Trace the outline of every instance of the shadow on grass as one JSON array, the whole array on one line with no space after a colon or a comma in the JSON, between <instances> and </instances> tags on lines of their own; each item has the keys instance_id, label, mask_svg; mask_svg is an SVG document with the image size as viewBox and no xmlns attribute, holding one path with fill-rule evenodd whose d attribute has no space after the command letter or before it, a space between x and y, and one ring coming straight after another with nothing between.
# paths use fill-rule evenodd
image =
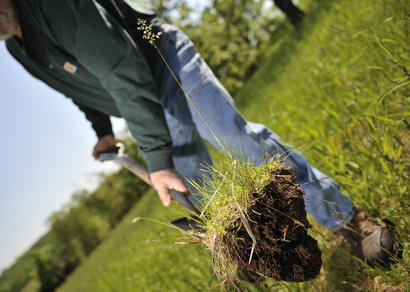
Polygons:
<instances>
[{"instance_id":1,"label":"shadow on grass","mask_svg":"<svg viewBox=\"0 0 410 292\"><path fill-rule=\"evenodd\" d=\"M364 291L365 288L369 286L369 277L363 274L364 270L362 264L355 258L351 255L347 249L339 245L331 246L327 257L324 261L324 265L323 267L325 271L326 285L324 288L327 291L344 291L348 292L357 291Z\"/></svg>"}]
</instances>

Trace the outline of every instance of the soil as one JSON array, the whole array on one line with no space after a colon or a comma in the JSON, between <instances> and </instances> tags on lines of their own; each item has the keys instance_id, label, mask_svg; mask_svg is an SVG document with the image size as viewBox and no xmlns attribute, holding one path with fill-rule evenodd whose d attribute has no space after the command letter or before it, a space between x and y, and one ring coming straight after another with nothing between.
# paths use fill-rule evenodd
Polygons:
<instances>
[{"instance_id":1,"label":"soil","mask_svg":"<svg viewBox=\"0 0 410 292\"><path fill-rule=\"evenodd\" d=\"M261 274L279 281L294 282L303 282L315 278L319 273L322 265L321 252L315 239L308 234L308 230L311 226L306 217L305 205L303 197L304 193L294 182L295 178L290 168L285 167L271 174L271 180L260 193L253 193L254 203L246 211L246 217L257 242L253 253L251 262L249 263L253 242L240 219L238 219L238 228L228 231L224 239L229 257L242 268Z\"/></svg>"}]
</instances>

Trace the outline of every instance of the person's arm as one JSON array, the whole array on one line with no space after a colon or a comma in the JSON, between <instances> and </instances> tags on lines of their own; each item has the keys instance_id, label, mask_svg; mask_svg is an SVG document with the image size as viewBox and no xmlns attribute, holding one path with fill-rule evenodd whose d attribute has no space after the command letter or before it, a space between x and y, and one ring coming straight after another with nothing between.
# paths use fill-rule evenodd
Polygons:
<instances>
[{"instance_id":1,"label":"person's arm","mask_svg":"<svg viewBox=\"0 0 410 292\"><path fill-rule=\"evenodd\" d=\"M89 107L82 105L76 102L73 103L84 113L87 120L91 122L91 125L94 130L96 134L98 139L108 135L114 135L112 128L112 123L111 125L110 117L105 114L98 111Z\"/></svg>"},{"instance_id":2,"label":"person's arm","mask_svg":"<svg viewBox=\"0 0 410 292\"><path fill-rule=\"evenodd\" d=\"M165 115L152 77L148 66L141 52L126 31L100 6L95 1L85 0L71 0L53 1L49 0L45 13L53 33L65 51L74 56L80 64L99 79L102 86L112 96L121 115L126 121L133 136L137 141L144 159L147 163L150 172L174 168L172 157L172 142L165 119Z\"/></svg>"},{"instance_id":3,"label":"person's arm","mask_svg":"<svg viewBox=\"0 0 410 292\"><path fill-rule=\"evenodd\" d=\"M91 122L92 126L96 133L99 140L98 141L94 148L93 153L94 158L97 159L101 153L116 152L118 151L109 116L93 109L74 102L85 115L87 119ZM150 179L153 186L157 191L160 198L164 206L169 206L171 202L171 198L168 190L172 189L185 194L188 196L189 194L185 185L184 179L173 169L169 169L167 170L161 170L150 174Z\"/></svg>"},{"instance_id":4,"label":"person's arm","mask_svg":"<svg viewBox=\"0 0 410 292\"><path fill-rule=\"evenodd\" d=\"M126 120L131 133L138 142L142 157L147 162L153 187L156 189L164 205L168 207L170 200L169 190L174 189L185 194L189 192L184 182L184 178L175 170L172 158L172 142L161 103L150 71L142 53L127 32L94 0L66 0L56 1L48 0L45 14L49 21L51 29L66 51L74 56L80 64L99 79L102 86L114 99L122 117Z\"/></svg>"},{"instance_id":5,"label":"person's arm","mask_svg":"<svg viewBox=\"0 0 410 292\"><path fill-rule=\"evenodd\" d=\"M86 106L84 106L78 103L74 102L78 107L85 115L86 119L91 122L91 125L95 132L97 136L98 140L94 148L92 154L96 161L101 153L118 152L118 149L112 128L110 117L98 111Z\"/></svg>"},{"instance_id":6,"label":"person's arm","mask_svg":"<svg viewBox=\"0 0 410 292\"><path fill-rule=\"evenodd\" d=\"M74 102L85 115L87 119L91 122L92 126L96 133L98 138L98 141L94 148L93 153L94 158L97 159L101 153L117 152L118 151L109 116L91 108L79 104ZM182 176L173 169L168 169L166 170L162 170L150 173L150 178L152 186L156 189L161 200L164 206L169 206L171 202L171 198L169 194L169 190L172 189L185 194L188 196L189 194Z\"/></svg>"}]
</instances>

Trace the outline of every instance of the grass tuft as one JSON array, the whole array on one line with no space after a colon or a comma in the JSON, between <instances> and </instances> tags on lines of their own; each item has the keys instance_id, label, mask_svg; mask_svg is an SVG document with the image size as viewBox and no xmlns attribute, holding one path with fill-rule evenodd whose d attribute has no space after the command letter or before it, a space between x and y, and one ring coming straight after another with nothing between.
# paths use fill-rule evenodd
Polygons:
<instances>
[{"instance_id":1,"label":"grass tuft","mask_svg":"<svg viewBox=\"0 0 410 292\"><path fill-rule=\"evenodd\" d=\"M249 216L245 213L255 202L254 193L263 193L262 191L271 180L273 174L286 167L278 154L273 157L265 157L265 161L260 166L256 166L253 162L246 159L237 151L233 151L224 156L216 168L209 166L203 182L200 184L193 182L192 183L203 197L203 205L200 225L202 230L194 234L194 237L200 239L211 252L212 256L213 268L214 273L221 282L221 287L234 287L238 290L242 290L243 286L239 278L238 273L240 268L230 255L225 238L227 231L237 229L240 225L244 226L253 243L251 254L249 258L249 265L252 260L252 256L256 246L258 243L249 225Z\"/></svg>"}]
</instances>

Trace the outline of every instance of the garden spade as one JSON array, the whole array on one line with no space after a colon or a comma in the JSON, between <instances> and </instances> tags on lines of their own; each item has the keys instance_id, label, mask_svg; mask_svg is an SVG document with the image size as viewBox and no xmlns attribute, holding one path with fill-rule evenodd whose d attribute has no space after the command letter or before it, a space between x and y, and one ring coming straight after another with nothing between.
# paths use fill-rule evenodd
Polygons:
<instances>
[{"instance_id":1,"label":"garden spade","mask_svg":"<svg viewBox=\"0 0 410 292\"><path fill-rule=\"evenodd\" d=\"M110 160L115 160L149 185L152 186L149 176L149 173L147 168L141 164L124 154L124 147L122 143L118 143L119 148L118 153L103 153L99 155L99 160L103 161ZM185 231L194 230L199 229L198 223L199 217L201 213L188 199L185 194L178 192L174 190L169 190L173 201L175 201L187 209L190 213L190 215L195 219L188 219L185 217L178 219L170 221L171 224Z\"/></svg>"}]
</instances>

